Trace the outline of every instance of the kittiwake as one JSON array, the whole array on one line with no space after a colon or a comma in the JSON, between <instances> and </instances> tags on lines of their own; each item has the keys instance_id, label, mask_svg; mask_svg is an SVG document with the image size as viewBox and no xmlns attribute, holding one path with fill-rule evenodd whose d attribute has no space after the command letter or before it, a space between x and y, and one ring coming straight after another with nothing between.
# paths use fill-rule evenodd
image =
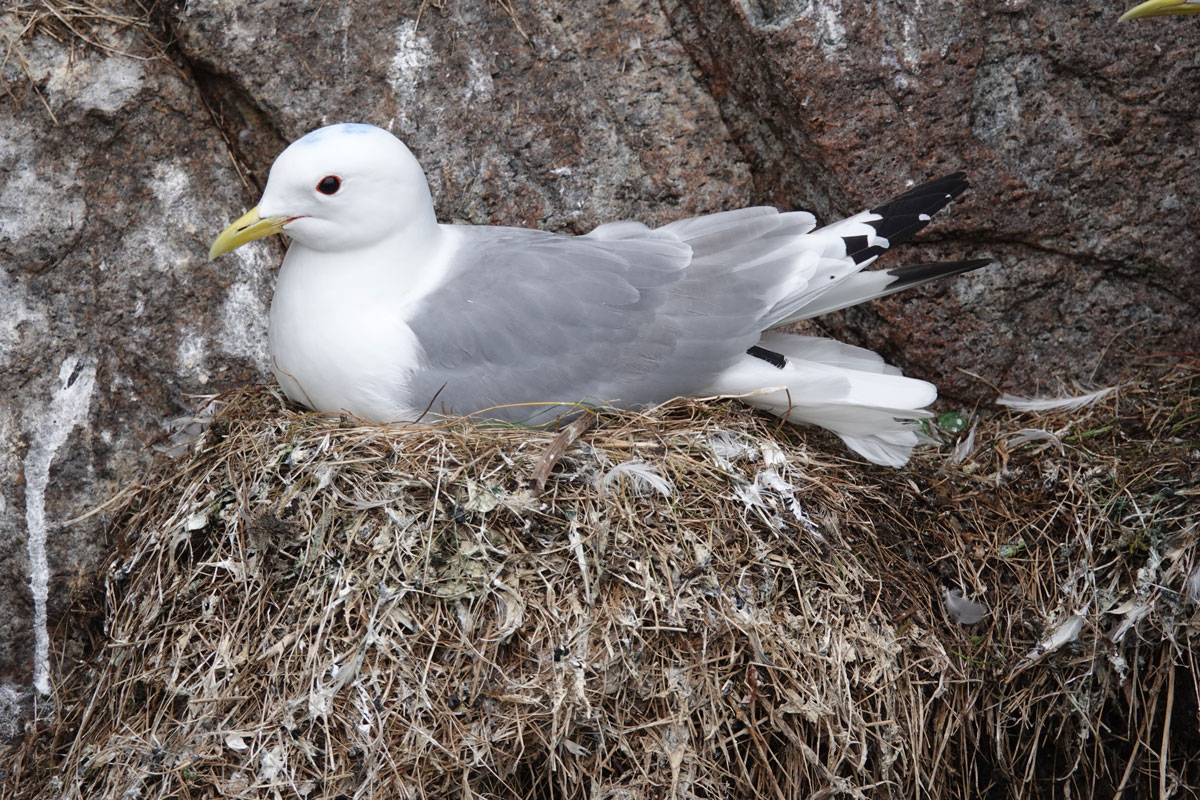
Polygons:
<instances>
[{"instance_id":1,"label":"kittiwake","mask_svg":"<svg viewBox=\"0 0 1200 800\"><path fill-rule=\"evenodd\" d=\"M884 250L907 240L969 185L961 172L918 185L882 205L818 229L812 214L757 206L680 220L655 229L631 220L604 224L581 237L523 228L438 224L423 168L401 140L373 125L346 123L319 128L289 145L274 162L260 204L229 226L212 244L210 259L266 235L283 232L291 239L270 308L269 345L275 375L289 399L321 412L344 412L379 424L426 422L449 413L529 425L549 424L588 407L647 407L680 396L734 396L792 422L823 426L872 463L902 466L919 440L918 422L937 395L932 383L906 377L867 349L773 329L986 265L983 259L864 271Z\"/></svg>"}]
</instances>

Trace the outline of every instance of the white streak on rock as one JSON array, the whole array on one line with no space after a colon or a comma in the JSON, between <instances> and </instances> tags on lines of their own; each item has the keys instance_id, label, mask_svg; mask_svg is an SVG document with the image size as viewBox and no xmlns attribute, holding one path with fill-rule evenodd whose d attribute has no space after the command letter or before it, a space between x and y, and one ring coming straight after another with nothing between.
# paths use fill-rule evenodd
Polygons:
<instances>
[{"instance_id":1,"label":"white streak on rock","mask_svg":"<svg viewBox=\"0 0 1200 800\"><path fill-rule=\"evenodd\" d=\"M93 109L108 113L116 112L134 99L142 89L146 80L146 74L139 61L129 58L108 56L68 57L66 49L62 49L62 54L51 68L46 87L56 105L61 106L69 102L88 109Z\"/></svg>"},{"instance_id":2,"label":"white streak on rock","mask_svg":"<svg viewBox=\"0 0 1200 800\"><path fill-rule=\"evenodd\" d=\"M176 164L160 164L155 167L154 176L150 184L153 194L161 207L160 211L174 210L174 206L181 200L186 199L186 194L190 186L188 175Z\"/></svg>"},{"instance_id":3,"label":"white streak on rock","mask_svg":"<svg viewBox=\"0 0 1200 800\"><path fill-rule=\"evenodd\" d=\"M398 112L396 121L402 132L410 130L410 126L407 110L415 105L417 95L416 86L425 68L433 59L433 48L428 38L418 35L415 20L406 20L397 29L395 35L396 51L388 68L387 79L396 96Z\"/></svg>"},{"instance_id":4,"label":"white streak on rock","mask_svg":"<svg viewBox=\"0 0 1200 800\"><path fill-rule=\"evenodd\" d=\"M7 240L4 248L10 256L17 259L36 257L37 248L33 245L68 241L80 231L86 219L87 208L82 196L82 184L77 175L77 164L67 159L56 159L53 171L45 169L36 157L36 139L32 135L14 140L0 133L0 173L5 176L5 190L0 196L0 240Z\"/></svg>"},{"instance_id":5,"label":"white streak on rock","mask_svg":"<svg viewBox=\"0 0 1200 800\"><path fill-rule=\"evenodd\" d=\"M62 362L59 372L60 387L54 394L48 409L31 423L33 438L25 459L27 546L30 562L30 583L34 606L35 649L34 658L34 688L45 696L51 691L49 669L49 640L47 626L47 602L49 582L49 568L46 550L48 527L45 511L45 494L49 483L50 469L57 452L65 443L75 427L86 422L95 381L95 366L81 365L78 357L70 356Z\"/></svg>"},{"instance_id":6,"label":"white streak on rock","mask_svg":"<svg viewBox=\"0 0 1200 800\"><path fill-rule=\"evenodd\" d=\"M846 32L840 18L842 11L841 0L815 0L810 7L810 14L814 16L818 24L820 39L819 44L826 56L831 56L846 47Z\"/></svg>"},{"instance_id":7,"label":"white streak on rock","mask_svg":"<svg viewBox=\"0 0 1200 800\"><path fill-rule=\"evenodd\" d=\"M270 361L267 343L268 339L267 328L268 310L263 298L250 282L238 282L230 286L221 311L223 333L220 343L221 349L228 354L245 358L264 374L270 372Z\"/></svg>"},{"instance_id":8,"label":"white streak on rock","mask_svg":"<svg viewBox=\"0 0 1200 800\"><path fill-rule=\"evenodd\" d=\"M204 368L204 364L207 357L206 341L202 334L194 330L181 332L176 354L177 364L177 374L183 377L194 378L202 384L207 383L210 377Z\"/></svg>"},{"instance_id":9,"label":"white streak on rock","mask_svg":"<svg viewBox=\"0 0 1200 800\"><path fill-rule=\"evenodd\" d=\"M9 353L16 344L20 336L18 328L22 322L32 322L31 329L39 330L45 327L45 313L39 309L32 307L27 301L27 293L23 284L15 280L11 280L6 272L0 271L0 365L7 363Z\"/></svg>"},{"instance_id":10,"label":"white streak on rock","mask_svg":"<svg viewBox=\"0 0 1200 800\"><path fill-rule=\"evenodd\" d=\"M181 338L177 352L180 376L194 377L204 384L211 377L205 369L205 362L212 349L248 359L263 373L269 372L266 322L268 315L267 306L259 289L274 257L271 249L260 244L237 250L232 262L237 265L239 280L230 286L221 310L222 330L203 333L191 329ZM192 194L189 176L175 164L161 164L156 167L150 186L161 212L182 224L185 230L194 231L203 223L203 216L189 199ZM165 265L168 270L175 270L172 264L185 263L193 253L181 250L167 256Z\"/></svg>"},{"instance_id":11,"label":"white streak on rock","mask_svg":"<svg viewBox=\"0 0 1200 800\"><path fill-rule=\"evenodd\" d=\"M494 91L494 85L491 73L487 62L483 56L477 53L472 53L469 60L468 73L468 83L466 88L465 99L469 101L474 100L490 100Z\"/></svg>"},{"instance_id":12,"label":"white streak on rock","mask_svg":"<svg viewBox=\"0 0 1200 800\"><path fill-rule=\"evenodd\" d=\"M0 741L14 739L20 732L20 724L22 708L29 698L28 691L11 684L5 683L0 685Z\"/></svg>"}]
</instances>

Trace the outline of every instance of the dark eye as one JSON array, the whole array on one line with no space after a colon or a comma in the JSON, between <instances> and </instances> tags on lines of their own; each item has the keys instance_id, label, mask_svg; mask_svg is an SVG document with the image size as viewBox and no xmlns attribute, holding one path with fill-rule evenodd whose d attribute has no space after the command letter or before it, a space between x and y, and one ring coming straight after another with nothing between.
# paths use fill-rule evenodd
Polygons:
<instances>
[{"instance_id":1,"label":"dark eye","mask_svg":"<svg viewBox=\"0 0 1200 800\"><path fill-rule=\"evenodd\" d=\"M334 175L330 175L323 178L316 187L319 192L326 195L334 195L341 187L341 179Z\"/></svg>"}]
</instances>

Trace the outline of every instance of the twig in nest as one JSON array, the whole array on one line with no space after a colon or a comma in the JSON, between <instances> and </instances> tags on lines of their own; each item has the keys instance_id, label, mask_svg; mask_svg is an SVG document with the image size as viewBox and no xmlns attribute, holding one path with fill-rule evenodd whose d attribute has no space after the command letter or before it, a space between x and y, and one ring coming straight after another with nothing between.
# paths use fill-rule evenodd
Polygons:
<instances>
[{"instance_id":1,"label":"twig in nest","mask_svg":"<svg viewBox=\"0 0 1200 800\"><path fill-rule=\"evenodd\" d=\"M594 414L585 414L566 426L551 443L541 457L533 474L533 478L537 494L542 494L551 471L565 452L580 436L594 425L596 418Z\"/></svg>"}]
</instances>

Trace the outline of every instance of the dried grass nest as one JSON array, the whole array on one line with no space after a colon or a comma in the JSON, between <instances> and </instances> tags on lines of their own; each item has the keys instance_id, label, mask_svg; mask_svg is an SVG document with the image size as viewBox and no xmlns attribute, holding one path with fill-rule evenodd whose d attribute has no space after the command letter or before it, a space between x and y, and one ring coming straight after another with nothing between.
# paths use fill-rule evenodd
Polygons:
<instances>
[{"instance_id":1,"label":"dried grass nest","mask_svg":"<svg viewBox=\"0 0 1200 800\"><path fill-rule=\"evenodd\" d=\"M784 426L732 403L677 402L648 414L607 416L555 456L556 433L459 423L426 430L389 430L294 413L267 387L224 395L204 435L180 458L162 461L113 516L114 544L100 646L88 661L61 664L51 712L5 755L4 798L408 798L1200 797L1200 553L1197 546L1200 370L1193 364L1146 368L1111 395L1080 411L967 413L973 424L898 472L851 461L820 434ZM960 624L945 590L961 592L987 609L978 624ZM539 492L535 472L552 462L554 469Z\"/></svg>"}]
</instances>

